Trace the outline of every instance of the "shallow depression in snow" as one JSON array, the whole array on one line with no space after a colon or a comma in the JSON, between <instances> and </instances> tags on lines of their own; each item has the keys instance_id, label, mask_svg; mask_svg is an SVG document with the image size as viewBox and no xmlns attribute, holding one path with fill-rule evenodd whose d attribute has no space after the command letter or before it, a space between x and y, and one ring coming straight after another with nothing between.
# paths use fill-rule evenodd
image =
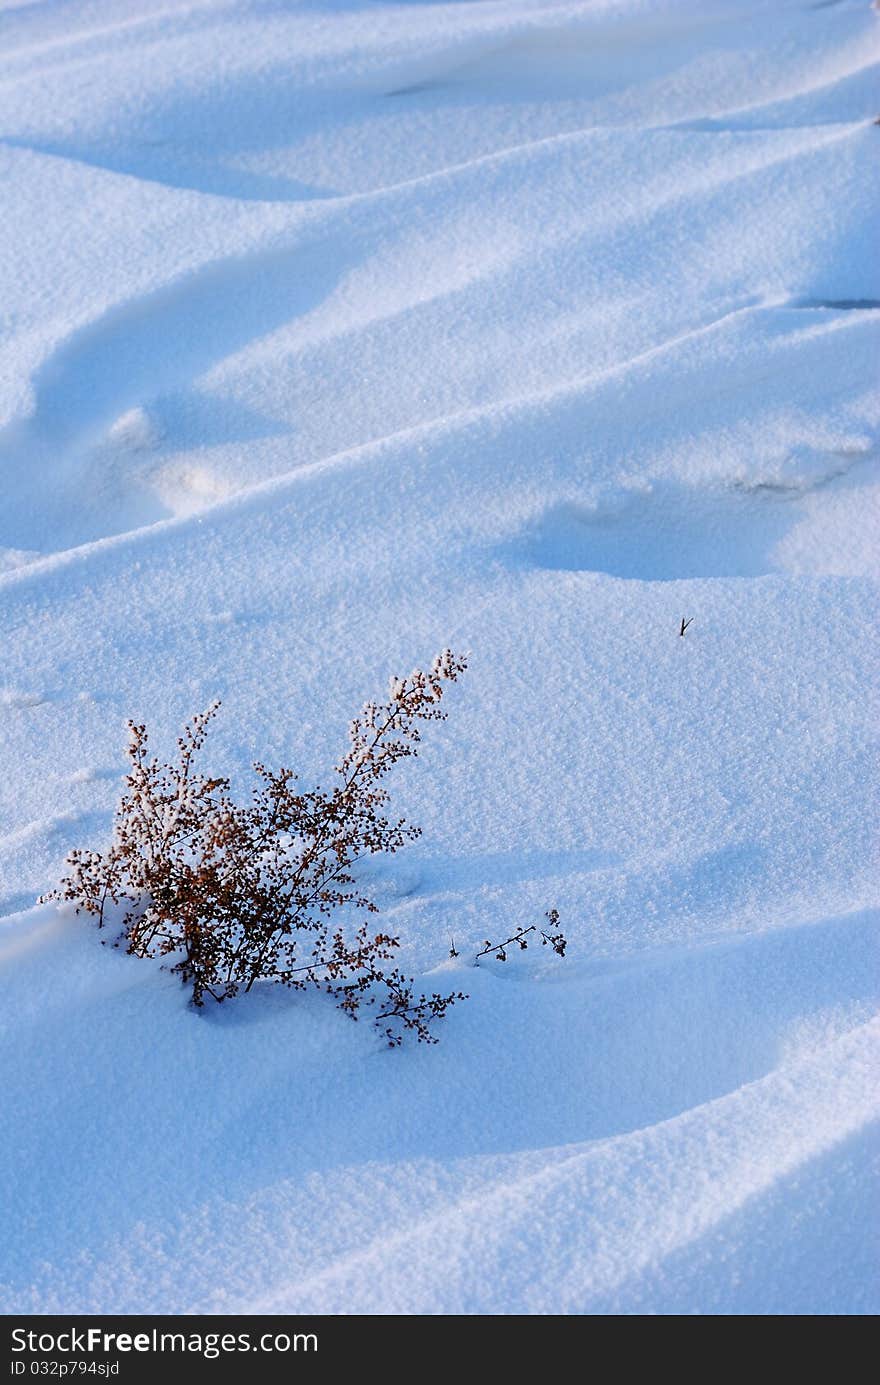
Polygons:
<instances>
[{"instance_id":1,"label":"shallow depression in snow","mask_svg":"<svg viewBox=\"0 0 880 1385\"><path fill-rule=\"evenodd\" d=\"M796 497L789 493L748 493L731 488L716 491L657 483L648 490L617 493L613 499L590 508L565 503L553 507L513 545L513 551L523 560L548 569L595 571L621 578L667 581L703 577L756 577L775 571L774 548L800 518Z\"/></svg>"}]
</instances>

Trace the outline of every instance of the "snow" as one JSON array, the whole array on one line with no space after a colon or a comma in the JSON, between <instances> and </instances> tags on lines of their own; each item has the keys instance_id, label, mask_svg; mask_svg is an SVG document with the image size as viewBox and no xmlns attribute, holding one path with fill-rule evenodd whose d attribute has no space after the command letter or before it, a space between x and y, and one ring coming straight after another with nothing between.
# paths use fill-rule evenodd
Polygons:
<instances>
[{"instance_id":1,"label":"snow","mask_svg":"<svg viewBox=\"0 0 880 1385\"><path fill-rule=\"evenodd\" d=\"M878 1144L877 635L880 264L875 254L878 14L862 0L647 0L266 4L259 0L40 0L0 8L0 323L0 957L1 1310L8 1312L871 1313L880 1307L872 1205ZM256 757L326 783L359 705L444 647L470 652L470 669L394 784L394 806L425 829L421 840L363 874L422 983L471 993L443 1022L440 1045L391 1051L320 998L269 991L196 1015L168 974L102 947L88 922L34 899L58 880L67 851L107 841L131 715L166 749L193 711L224 702L205 755L242 785ZM481 942L535 922L556 905L570 946L470 965Z\"/></svg>"}]
</instances>

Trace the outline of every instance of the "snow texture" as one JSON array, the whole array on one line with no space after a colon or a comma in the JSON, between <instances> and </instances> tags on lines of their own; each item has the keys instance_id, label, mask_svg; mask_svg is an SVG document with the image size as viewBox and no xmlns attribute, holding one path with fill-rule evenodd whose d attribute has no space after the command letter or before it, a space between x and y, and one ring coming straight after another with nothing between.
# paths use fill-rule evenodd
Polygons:
<instances>
[{"instance_id":1,"label":"snow texture","mask_svg":"<svg viewBox=\"0 0 880 1385\"><path fill-rule=\"evenodd\" d=\"M0 981L0 1309L7 1312L870 1313L879 1310L875 1188L878 1120L877 616L880 261L876 253L880 15L863 0L464 0L457 4L239 0L3 0L0 51ZM391 1052L323 1000L270 990L197 1016L168 974L99 945L88 922L33 900L57 881L69 849L106 842L124 765L125 717L144 719L162 750L191 713L223 698L208 753L216 772L281 761L324 784L359 704L447 644L472 656L444 723L394 781L395 806L425 829L418 844L365 872L416 976L471 992L444 1023L439 1046ZM467 965L482 940L537 921L555 904L570 942L564 961L533 948L503 964Z\"/></svg>"}]
</instances>

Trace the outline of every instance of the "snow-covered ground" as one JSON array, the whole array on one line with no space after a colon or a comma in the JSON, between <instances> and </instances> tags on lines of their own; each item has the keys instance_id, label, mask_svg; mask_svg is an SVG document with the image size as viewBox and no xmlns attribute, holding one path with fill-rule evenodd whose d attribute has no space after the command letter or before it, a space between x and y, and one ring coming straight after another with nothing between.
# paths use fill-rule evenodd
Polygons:
<instances>
[{"instance_id":1,"label":"snow-covered ground","mask_svg":"<svg viewBox=\"0 0 880 1385\"><path fill-rule=\"evenodd\" d=\"M857 1313L879 1309L875 1187L878 1118L877 620L880 259L877 255L880 17L864 0L492 0L449 4L236 0L0 0L0 1033L0 1308L6 1311ZM472 664L420 759L400 767L394 801L425 836L369 875L410 970L471 992L442 1025L440 1045L391 1051L324 1000L273 990L197 1015L168 974L100 946L88 923L33 900L57 881L68 849L106 842L124 763L124 718L143 718L164 750L189 714L221 696L211 767L243 772L257 756L325 783L359 704L448 644ZM480 940L534 921L555 904L571 943L564 961L531 948L503 965L466 966Z\"/></svg>"}]
</instances>

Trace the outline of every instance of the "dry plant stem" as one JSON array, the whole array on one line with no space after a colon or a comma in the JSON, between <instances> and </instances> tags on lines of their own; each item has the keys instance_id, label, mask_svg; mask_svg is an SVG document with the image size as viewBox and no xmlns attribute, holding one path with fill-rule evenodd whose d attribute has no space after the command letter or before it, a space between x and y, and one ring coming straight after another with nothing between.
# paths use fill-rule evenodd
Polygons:
<instances>
[{"instance_id":1,"label":"dry plant stem","mask_svg":"<svg viewBox=\"0 0 880 1385\"><path fill-rule=\"evenodd\" d=\"M557 909L553 908L545 914L551 928L557 930L548 934L544 929L537 930L537 925L517 929L511 936L496 944L487 939L483 949L476 954L473 964L478 965L480 957L494 955L496 959L503 962L507 960L506 948L512 944L517 944L521 950L526 950L528 946L527 937L539 930L543 945L550 945L559 956L564 956L567 941L559 928L559 914Z\"/></svg>"},{"instance_id":2,"label":"dry plant stem","mask_svg":"<svg viewBox=\"0 0 880 1385\"><path fill-rule=\"evenodd\" d=\"M117 944L139 957L160 956L190 986L196 1006L209 996L221 1002L265 979L300 990L314 985L331 994L355 1018L361 1002L387 997L379 1006L389 1042L396 1044L406 1029L430 1041L430 1027L460 995L417 997L401 972L385 968L400 940L361 925L351 940L339 929L331 933L330 918L340 908L376 912L376 905L358 890L351 869L366 855L394 852L421 830L382 813L390 795L382 781L399 760L418 754L422 723L446 718L440 704L446 687L463 673L467 662L445 650L426 671L416 670L406 679L392 679L386 704L368 703L349 729L350 749L336 768L340 781L330 789L299 790L293 770L254 765L257 781L249 802L232 800L228 778L206 778L195 767L219 703L193 718L178 741L178 762L166 765L149 756L146 727L130 722L129 773L117 812L113 842L107 852L71 852L68 874L52 897L70 900L105 927L112 909L124 908Z\"/></svg>"},{"instance_id":3,"label":"dry plant stem","mask_svg":"<svg viewBox=\"0 0 880 1385\"><path fill-rule=\"evenodd\" d=\"M516 943L520 946L521 950L525 950L527 946L526 936L535 931L535 924L525 929L521 928L508 938L496 944L492 944L490 940L485 940L484 948L476 954L475 961L477 963L480 957L493 954L497 954L499 960L506 960L506 947L511 944Z\"/></svg>"}]
</instances>

